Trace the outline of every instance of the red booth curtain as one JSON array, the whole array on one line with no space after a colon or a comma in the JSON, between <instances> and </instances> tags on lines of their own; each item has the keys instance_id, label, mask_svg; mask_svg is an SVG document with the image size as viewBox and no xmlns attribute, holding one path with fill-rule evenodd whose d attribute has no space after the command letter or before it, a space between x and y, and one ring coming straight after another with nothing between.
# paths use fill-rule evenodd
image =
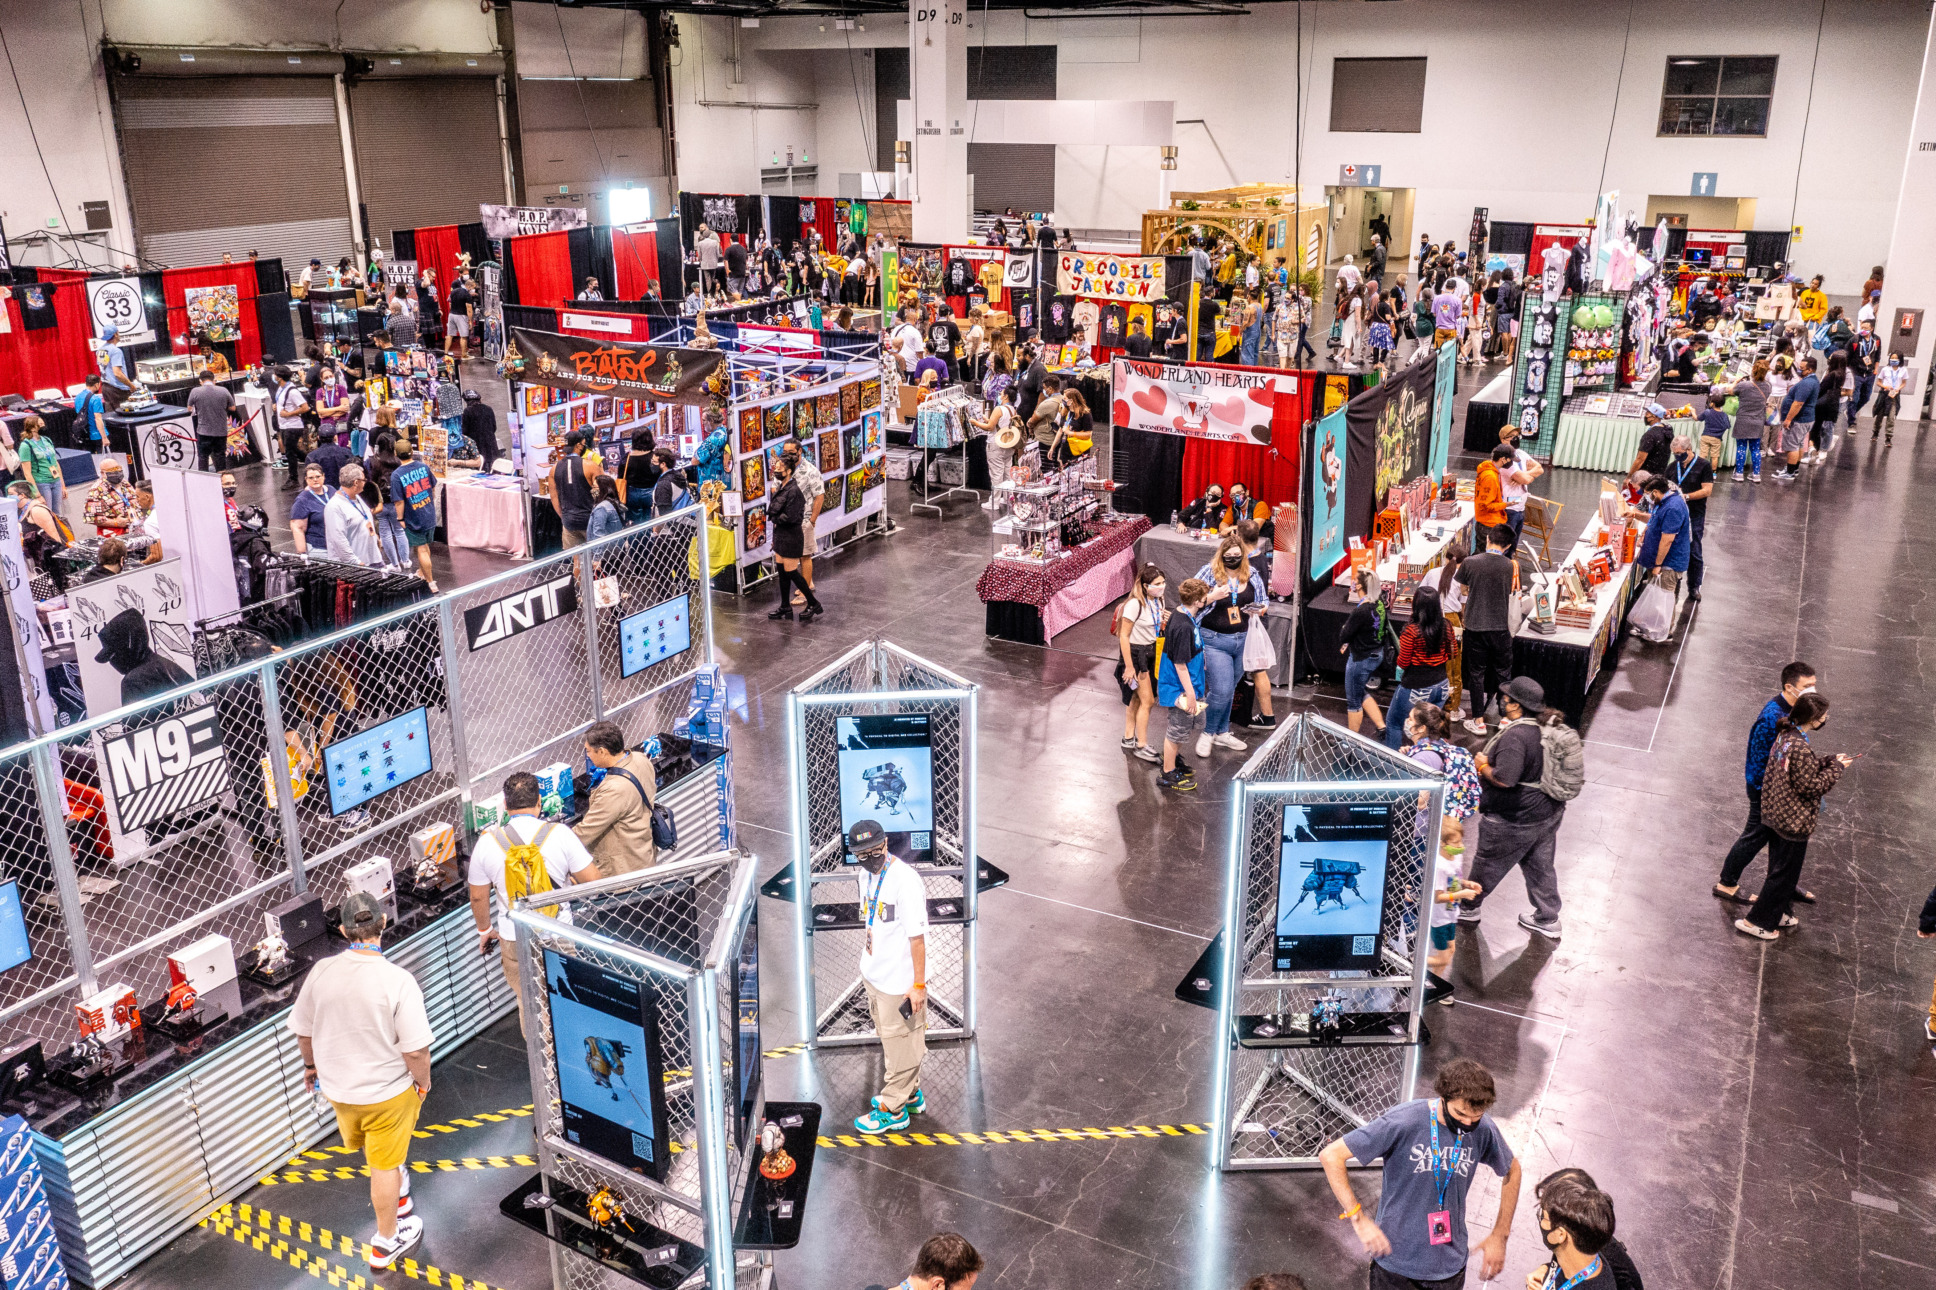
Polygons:
<instances>
[{"instance_id":1,"label":"red booth curtain","mask_svg":"<svg viewBox=\"0 0 1936 1290\"><path fill-rule=\"evenodd\" d=\"M238 323L240 337L236 345L237 366L251 367L259 363L262 357L261 340L256 310L258 292L255 268L252 263L214 265L197 268L165 270L162 275L163 295L166 306L170 336L183 336L188 330L185 289L228 285L236 287L238 299ZM195 339L190 337L191 351Z\"/></svg>"},{"instance_id":2,"label":"red booth curtain","mask_svg":"<svg viewBox=\"0 0 1936 1290\"><path fill-rule=\"evenodd\" d=\"M432 269L436 274L435 289L440 308L447 310L450 292L457 275L457 256L462 249L459 241L457 224L415 229L416 248L419 270Z\"/></svg>"},{"instance_id":3,"label":"red booth curtain","mask_svg":"<svg viewBox=\"0 0 1936 1290\"><path fill-rule=\"evenodd\" d=\"M644 298L648 285L659 280L656 232L647 231L632 232L614 228L612 235L617 295L622 300L639 300Z\"/></svg>"},{"instance_id":4,"label":"red booth curtain","mask_svg":"<svg viewBox=\"0 0 1936 1290\"><path fill-rule=\"evenodd\" d=\"M1271 428L1274 447L1226 442L1192 437L1186 439L1182 471L1182 497L1187 501L1200 497L1211 484L1221 484L1227 492L1232 483L1243 482L1253 496L1274 507L1284 502L1296 503L1299 496L1299 450L1305 422L1310 418L1314 395L1322 390L1323 373L1300 372L1296 394L1278 393Z\"/></svg>"},{"instance_id":5,"label":"red booth curtain","mask_svg":"<svg viewBox=\"0 0 1936 1290\"><path fill-rule=\"evenodd\" d=\"M39 281L56 285L54 298L57 326L32 332L25 329L19 299L23 286L18 284L11 288L14 298L5 303L10 330L0 337L0 393L16 393L29 398L36 389L65 387L81 382L98 368L89 341L92 329L83 283L86 275L81 272L38 268Z\"/></svg>"},{"instance_id":6,"label":"red booth curtain","mask_svg":"<svg viewBox=\"0 0 1936 1290\"><path fill-rule=\"evenodd\" d=\"M637 343L649 342L651 338L651 317L641 314L609 314L586 309L573 309L569 311L574 317L585 316L622 321L627 329L623 334L609 330L574 327L564 324L561 310L560 334L583 337L598 340L622 340Z\"/></svg>"},{"instance_id":7,"label":"red booth curtain","mask_svg":"<svg viewBox=\"0 0 1936 1290\"><path fill-rule=\"evenodd\" d=\"M811 230L819 234L827 251L833 251L839 244L839 237L842 227L838 222L834 198L802 198L800 202L802 210L802 245L806 245L806 234L809 230L809 225L805 218L807 209L811 206L813 213ZM779 248L783 254L790 254L791 248Z\"/></svg>"},{"instance_id":8,"label":"red booth curtain","mask_svg":"<svg viewBox=\"0 0 1936 1290\"><path fill-rule=\"evenodd\" d=\"M519 302L525 306L555 308L573 299L575 292L567 232L556 232L513 237L509 241L513 272L516 276Z\"/></svg>"}]
</instances>

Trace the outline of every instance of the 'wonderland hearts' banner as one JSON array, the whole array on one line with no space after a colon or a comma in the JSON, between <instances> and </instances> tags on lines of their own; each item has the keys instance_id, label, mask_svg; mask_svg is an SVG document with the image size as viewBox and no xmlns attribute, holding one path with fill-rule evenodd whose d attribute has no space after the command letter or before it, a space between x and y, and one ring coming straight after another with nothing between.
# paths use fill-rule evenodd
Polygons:
<instances>
[{"instance_id":1,"label":"'wonderland hearts' banner","mask_svg":"<svg viewBox=\"0 0 1936 1290\"><path fill-rule=\"evenodd\" d=\"M1057 255L1057 290L1060 294L1129 301L1154 301L1163 296L1164 280L1164 261L1162 257L1128 257L1090 253L1064 252Z\"/></svg>"},{"instance_id":2,"label":"'wonderland hearts' banner","mask_svg":"<svg viewBox=\"0 0 1936 1290\"><path fill-rule=\"evenodd\" d=\"M1124 428L1230 442L1270 445L1279 395L1296 396L1299 390L1299 373L1236 369L1116 358L1112 374L1113 425Z\"/></svg>"}]
</instances>

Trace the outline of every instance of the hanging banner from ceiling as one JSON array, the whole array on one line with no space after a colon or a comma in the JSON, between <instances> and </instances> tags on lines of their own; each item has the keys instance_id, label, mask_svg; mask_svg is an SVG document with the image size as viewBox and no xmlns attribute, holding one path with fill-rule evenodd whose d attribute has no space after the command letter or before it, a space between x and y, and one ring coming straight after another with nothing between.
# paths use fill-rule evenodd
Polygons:
<instances>
[{"instance_id":1,"label":"hanging banner from ceiling","mask_svg":"<svg viewBox=\"0 0 1936 1290\"><path fill-rule=\"evenodd\" d=\"M138 277L128 276L87 280L86 289L93 335L102 337L110 327L116 329L118 342L124 345L149 343L157 339L148 319Z\"/></svg>"},{"instance_id":2,"label":"hanging banner from ceiling","mask_svg":"<svg viewBox=\"0 0 1936 1290\"><path fill-rule=\"evenodd\" d=\"M1059 294L1136 301L1154 301L1163 295L1164 263L1162 257L1127 257L1094 253L1064 252L1057 256L1057 290Z\"/></svg>"},{"instance_id":3,"label":"hanging banner from ceiling","mask_svg":"<svg viewBox=\"0 0 1936 1290\"><path fill-rule=\"evenodd\" d=\"M1112 370L1113 422L1117 427L1220 441L1265 445L1272 443L1279 396L1297 396L1300 374L1135 360L1116 358Z\"/></svg>"},{"instance_id":4,"label":"hanging banner from ceiling","mask_svg":"<svg viewBox=\"0 0 1936 1290\"><path fill-rule=\"evenodd\" d=\"M606 394L704 406L724 396L725 363L720 351L640 344L579 337L515 327L509 329L509 344L505 360L506 374L513 379L590 394Z\"/></svg>"},{"instance_id":5,"label":"hanging banner from ceiling","mask_svg":"<svg viewBox=\"0 0 1936 1290\"><path fill-rule=\"evenodd\" d=\"M589 222L588 211L581 207L516 207L480 203L479 210L486 238L499 239L586 227Z\"/></svg>"}]
</instances>

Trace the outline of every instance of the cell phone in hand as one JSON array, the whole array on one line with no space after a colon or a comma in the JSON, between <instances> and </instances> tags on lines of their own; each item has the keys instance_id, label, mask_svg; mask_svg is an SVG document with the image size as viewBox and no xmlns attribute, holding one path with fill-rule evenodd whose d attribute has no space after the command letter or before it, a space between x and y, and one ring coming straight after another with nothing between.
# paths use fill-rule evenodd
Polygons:
<instances>
[{"instance_id":1,"label":"cell phone in hand","mask_svg":"<svg viewBox=\"0 0 1936 1290\"><path fill-rule=\"evenodd\" d=\"M913 1016L913 1006L910 998L904 997L899 1007L899 1011L905 1020L911 1021Z\"/></svg>"}]
</instances>

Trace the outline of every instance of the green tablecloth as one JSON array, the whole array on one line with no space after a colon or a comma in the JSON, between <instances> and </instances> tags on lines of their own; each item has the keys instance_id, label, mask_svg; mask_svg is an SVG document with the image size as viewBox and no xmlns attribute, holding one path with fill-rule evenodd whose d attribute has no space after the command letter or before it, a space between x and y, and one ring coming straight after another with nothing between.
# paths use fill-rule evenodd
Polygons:
<instances>
[{"instance_id":1,"label":"green tablecloth","mask_svg":"<svg viewBox=\"0 0 1936 1290\"><path fill-rule=\"evenodd\" d=\"M1637 419L1562 413L1558 421L1551 461L1551 465L1586 469L1624 475L1636 455L1645 423ZM1688 435L1698 450L1701 424L1698 420L1677 420L1668 422L1675 432ZM1723 438L1722 461L1731 469L1734 458L1734 441L1731 433Z\"/></svg>"}]
</instances>

